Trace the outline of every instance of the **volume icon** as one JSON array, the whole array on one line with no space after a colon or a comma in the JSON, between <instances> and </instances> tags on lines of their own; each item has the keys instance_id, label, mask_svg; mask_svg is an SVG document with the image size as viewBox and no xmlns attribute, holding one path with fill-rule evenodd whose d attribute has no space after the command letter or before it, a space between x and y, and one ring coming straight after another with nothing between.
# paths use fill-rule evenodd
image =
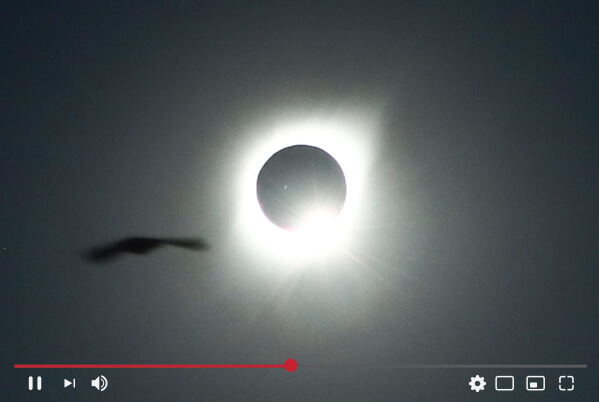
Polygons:
<instances>
[{"instance_id":1,"label":"volume icon","mask_svg":"<svg viewBox=\"0 0 599 402\"><path fill-rule=\"evenodd\" d=\"M107 388L108 384L108 380L102 374L95 379L91 381L91 385L100 391L104 391Z\"/></svg>"}]
</instances>

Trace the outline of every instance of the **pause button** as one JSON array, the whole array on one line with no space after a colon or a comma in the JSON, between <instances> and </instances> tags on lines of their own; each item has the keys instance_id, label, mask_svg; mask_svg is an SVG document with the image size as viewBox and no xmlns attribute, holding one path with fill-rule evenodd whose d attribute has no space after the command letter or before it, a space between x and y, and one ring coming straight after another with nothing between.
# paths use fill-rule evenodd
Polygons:
<instances>
[{"instance_id":1,"label":"pause button","mask_svg":"<svg viewBox=\"0 0 599 402\"><path fill-rule=\"evenodd\" d=\"M41 376L37 376L36 383L36 388L37 390L41 390L42 388L42 378ZM34 386L34 378L33 376L29 376L28 383L28 388L29 390L33 390Z\"/></svg>"}]
</instances>

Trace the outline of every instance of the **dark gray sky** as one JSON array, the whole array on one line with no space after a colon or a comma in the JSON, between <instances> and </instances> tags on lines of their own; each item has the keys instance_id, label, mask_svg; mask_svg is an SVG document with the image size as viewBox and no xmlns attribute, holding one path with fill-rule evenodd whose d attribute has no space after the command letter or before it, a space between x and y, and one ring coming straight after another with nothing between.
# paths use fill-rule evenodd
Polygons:
<instances>
[{"instance_id":1,"label":"dark gray sky","mask_svg":"<svg viewBox=\"0 0 599 402\"><path fill-rule=\"evenodd\" d=\"M598 79L599 39L597 10L567 2L519 2L399 5L394 2L272 2L141 2L14 2L0 9L1 60L0 65L0 244L3 387L15 400L27 397L26 378L41 371L13 369L16 363L277 364L294 357L300 365L293 375L280 370L86 370L42 371L47 388L37 396L113 400L283 400L464 400L475 395L466 385L472 375L512 374L518 378L516 396L525 397L523 378L534 371L324 369L302 368L302 364L590 364L588 371L544 370L549 382L545 398L558 397L557 376L577 375L576 397L589 400L599 354L598 191ZM239 233L237 179L248 144L261 141L254 127L268 127L288 117L337 116L349 110L367 115L375 109L377 150L367 173L369 200L348 245L355 258L339 256L323 275L301 268L288 277L262 266L277 264L248 252ZM127 256L109 265L92 265L79 257L83 249L131 235L201 236L213 246L208 253L164 249L145 257ZM102 395L87 385L98 373L109 377L110 387ZM79 378L77 390L62 390L62 377ZM499 393L489 388L477 399L493 400Z\"/></svg>"}]
</instances>

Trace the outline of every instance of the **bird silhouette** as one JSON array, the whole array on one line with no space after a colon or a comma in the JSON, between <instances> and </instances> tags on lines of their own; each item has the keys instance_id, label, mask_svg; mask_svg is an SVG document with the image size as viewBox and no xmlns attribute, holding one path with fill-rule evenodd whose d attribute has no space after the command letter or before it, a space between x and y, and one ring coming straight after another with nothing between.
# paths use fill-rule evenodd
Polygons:
<instances>
[{"instance_id":1,"label":"bird silhouette","mask_svg":"<svg viewBox=\"0 0 599 402\"><path fill-rule=\"evenodd\" d=\"M165 238L143 237L129 237L103 246L91 248L84 253L84 258L90 262L99 263L111 261L123 254L131 254L144 255L164 246L172 246L197 251L202 251L208 249L209 245L202 239L196 238L189 238L185 239L179 238Z\"/></svg>"}]
</instances>

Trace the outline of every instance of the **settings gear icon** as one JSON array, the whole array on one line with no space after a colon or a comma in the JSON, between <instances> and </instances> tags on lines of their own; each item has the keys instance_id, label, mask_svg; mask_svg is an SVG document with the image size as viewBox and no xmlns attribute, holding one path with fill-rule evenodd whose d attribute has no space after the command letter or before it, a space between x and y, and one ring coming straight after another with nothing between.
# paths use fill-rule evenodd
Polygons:
<instances>
[{"instance_id":1,"label":"settings gear icon","mask_svg":"<svg viewBox=\"0 0 599 402\"><path fill-rule=\"evenodd\" d=\"M476 391L477 393L485 388L486 382L484 381L484 377L480 377L479 375L474 376L476 377L471 377L471 381L469 383L471 390Z\"/></svg>"}]
</instances>

